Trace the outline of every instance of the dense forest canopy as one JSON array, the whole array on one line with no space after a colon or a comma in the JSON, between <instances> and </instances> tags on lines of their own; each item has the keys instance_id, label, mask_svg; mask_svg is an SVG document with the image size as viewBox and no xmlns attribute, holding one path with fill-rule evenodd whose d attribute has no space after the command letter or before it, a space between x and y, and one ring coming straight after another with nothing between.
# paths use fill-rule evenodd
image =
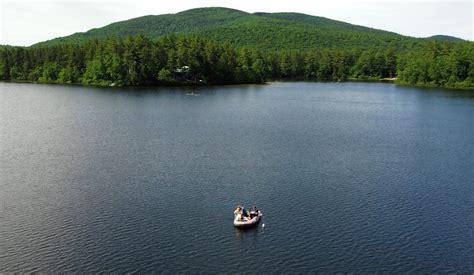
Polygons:
<instances>
[{"instance_id":1,"label":"dense forest canopy","mask_svg":"<svg viewBox=\"0 0 474 275\"><path fill-rule=\"evenodd\" d=\"M343 80L349 79L370 80L397 77L397 82L412 85L435 86L462 88L474 88L474 43L449 39L416 39L392 33L349 24L324 18L294 13L259 13L251 14L235 10L219 8L203 8L175 14L143 17L112 24L103 28L42 43L29 47L0 46L0 80L29 81L47 83L78 83L103 86L130 85L188 85L250 83L261 83L269 79Z\"/></svg>"},{"instance_id":2,"label":"dense forest canopy","mask_svg":"<svg viewBox=\"0 0 474 275\"><path fill-rule=\"evenodd\" d=\"M256 48L262 50L304 50L317 48L346 49L353 49L382 48L393 47L399 49L407 49L420 48L426 40L404 36L394 33L351 24L326 18L296 13L251 13L225 8L199 8L185 11L176 14L150 15L114 23L101 28L93 29L84 33L77 33L66 37L58 38L37 44L42 46L75 43L82 43L96 39L117 38L140 34L153 39L172 34L188 35L192 34L219 43L229 42L238 47L243 46Z\"/></svg>"}]
</instances>

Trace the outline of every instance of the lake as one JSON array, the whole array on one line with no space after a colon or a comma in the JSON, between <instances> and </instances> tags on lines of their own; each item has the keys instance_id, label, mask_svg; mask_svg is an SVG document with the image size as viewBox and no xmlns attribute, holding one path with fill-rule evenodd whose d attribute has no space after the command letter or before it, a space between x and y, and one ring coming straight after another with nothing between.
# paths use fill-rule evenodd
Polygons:
<instances>
[{"instance_id":1,"label":"lake","mask_svg":"<svg viewBox=\"0 0 474 275\"><path fill-rule=\"evenodd\" d=\"M86 273L107 272L178 272L207 273L229 272L268 273L344 272L367 273L437 273L455 272L469 274L474 271L474 92L411 88L379 83L335 83L276 82L265 85L189 88L125 88L103 89L91 87L0 83L0 272ZM249 207L254 203L263 211L264 218L258 228L243 231L233 228L233 208L241 203Z\"/></svg>"}]
</instances>

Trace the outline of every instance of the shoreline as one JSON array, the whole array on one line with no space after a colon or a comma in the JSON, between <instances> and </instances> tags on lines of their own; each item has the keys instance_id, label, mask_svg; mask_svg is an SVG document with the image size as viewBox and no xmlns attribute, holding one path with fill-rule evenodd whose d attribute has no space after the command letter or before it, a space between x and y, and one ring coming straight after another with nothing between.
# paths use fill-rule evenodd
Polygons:
<instances>
[{"instance_id":1,"label":"shoreline","mask_svg":"<svg viewBox=\"0 0 474 275\"><path fill-rule=\"evenodd\" d=\"M474 91L474 87L463 87L441 86L426 84L411 84L401 81L396 78L378 78L374 79L368 78L348 78L344 80L317 80L296 78L294 79L270 79L267 81L260 83L238 83L216 84L185 83L165 83L161 85L138 85L134 86L116 85L100 85L77 83L42 82L23 80L0 80L1 83L37 84L42 85L42 84L57 85L91 87L107 89L128 88L164 87L219 87L230 86L253 85L268 85L274 82L304 82L327 83L354 82L379 83L394 84L398 86L420 88L444 89L449 90L457 90Z\"/></svg>"}]
</instances>

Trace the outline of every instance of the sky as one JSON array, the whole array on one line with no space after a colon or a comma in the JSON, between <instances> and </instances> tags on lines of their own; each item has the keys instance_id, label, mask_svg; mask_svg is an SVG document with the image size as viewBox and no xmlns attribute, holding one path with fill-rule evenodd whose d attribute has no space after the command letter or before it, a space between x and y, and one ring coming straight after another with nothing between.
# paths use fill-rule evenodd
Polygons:
<instances>
[{"instance_id":1,"label":"sky","mask_svg":"<svg viewBox=\"0 0 474 275\"><path fill-rule=\"evenodd\" d=\"M95 0L0 0L0 44L27 46L41 41L85 31L119 21L151 14L155 15L169 13L174 13L193 8L218 6L233 8L249 12L296 12L325 17L350 23L385 30L416 37L426 37L438 34L450 35L474 41L474 0L377 0L363 0L359 1L341 0L292 0L288 1L272 0L170 0L165 1L153 0Z\"/></svg>"}]
</instances>

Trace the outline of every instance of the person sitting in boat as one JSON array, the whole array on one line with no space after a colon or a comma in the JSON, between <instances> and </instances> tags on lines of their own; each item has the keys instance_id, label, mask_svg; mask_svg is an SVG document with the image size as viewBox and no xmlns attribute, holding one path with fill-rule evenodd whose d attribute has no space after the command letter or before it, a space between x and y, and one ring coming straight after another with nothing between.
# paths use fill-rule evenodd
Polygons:
<instances>
[{"instance_id":1,"label":"person sitting in boat","mask_svg":"<svg viewBox=\"0 0 474 275\"><path fill-rule=\"evenodd\" d=\"M242 209L241 212L243 217L248 217L249 215L247 210L243 207L240 209Z\"/></svg>"},{"instance_id":2,"label":"person sitting in boat","mask_svg":"<svg viewBox=\"0 0 474 275\"><path fill-rule=\"evenodd\" d=\"M237 215L237 220L244 220L244 214L243 216L244 211L246 211L244 207L240 205L235 209L234 214L236 217Z\"/></svg>"},{"instance_id":3,"label":"person sitting in boat","mask_svg":"<svg viewBox=\"0 0 474 275\"><path fill-rule=\"evenodd\" d=\"M237 207L234 211L234 215L237 215L241 213L241 206L237 206Z\"/></svg>"},{"instance_id":4,"label":"person sitting in boat","mask_svg":"<svg viewBox=\"0 0 474 275\"><path fill-rule=\"evenodd\" d=\"M258 210L256 206L255 205L251 208L250 213L250 218L254 218L253 217L258 215Z\"/></svg>"}]
</instances>

